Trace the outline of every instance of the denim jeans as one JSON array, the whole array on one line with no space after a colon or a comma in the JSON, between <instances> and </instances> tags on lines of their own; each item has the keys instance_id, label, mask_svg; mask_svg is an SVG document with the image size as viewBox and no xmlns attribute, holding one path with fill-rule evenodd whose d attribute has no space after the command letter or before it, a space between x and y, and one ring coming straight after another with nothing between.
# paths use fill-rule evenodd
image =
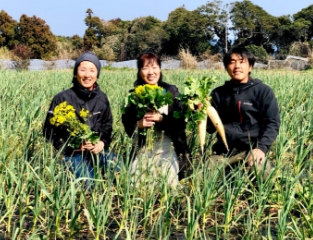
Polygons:
<instances>
[{"instance_id":1,"label":"denim jeans","mask_svg":"<svg viewBox=\"0 0 313 240\"><path fill-rule=\"evenodd\" d=\"M112 152L105 150L103 154L94 155L83 152L78 152L71 155L65 155L65 163L69 168L69 169L75 176L75 178L82 178L80 177L90 178L86 182L86 186L89 186L91 181L90 180L95 178L95 174L94 169L95 166L105 171L116 172L120 172L120 165L118 161L117 156Z\"/></svg>"}]
</instances>

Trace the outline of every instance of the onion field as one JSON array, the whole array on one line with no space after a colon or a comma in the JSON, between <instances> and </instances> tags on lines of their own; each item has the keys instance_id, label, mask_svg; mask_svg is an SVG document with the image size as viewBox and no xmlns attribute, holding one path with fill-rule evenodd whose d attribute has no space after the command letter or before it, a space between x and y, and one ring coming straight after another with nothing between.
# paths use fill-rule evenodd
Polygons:
<instances>
[{"instance_id":1,"label":"onion field","mask_svg":"<svg viewBox=\"0 0 313 240\"><path fill-rule=\"evenodd\" d=\"M267 180L263 181L261 177L251 177L243 165L238 165L227 173L221 168L208 168L210 149L216 136L207 134L205 149L205 153L201 156L192 122L187 127L188 143L193 155L193 167L188 177L182 180L178 189L170 189L164 179L155 179L157 184L146 184L136 187L131 184L129 174L129 164L131 141L125 133L121 120L121 110L124 100L136 77L136 70L129 69L103 70L97 82L109 98L114 118L112 149L122 162L122 171L114 176L110 173L104 174L97 168L94 188L85 191L80 179L75 179L63 163L63 159L42 136L42 127L50 102L55 94L71 86L72 70L23 71L1 70L0 117L0 239L245 239L308 239L313 238L313 120L313 71L263 70L253 70L252 77L260 79L273 88L279 104L281 120L280 132L268 155L268 161L272 162L273 168ZM227 72L222 70L163 70L164 81L174 84L180 89L188 76L216 76L218 80L213 86L221 86L228 77Z\"/></svg>"}]
</instances>

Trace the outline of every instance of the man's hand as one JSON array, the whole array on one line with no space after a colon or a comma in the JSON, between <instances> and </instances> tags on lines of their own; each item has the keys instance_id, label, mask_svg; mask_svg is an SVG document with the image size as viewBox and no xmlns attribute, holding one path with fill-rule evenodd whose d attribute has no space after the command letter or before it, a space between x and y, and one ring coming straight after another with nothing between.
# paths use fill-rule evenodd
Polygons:
<instances>
[{"instance_id":1,"label":"man's hand","mask_svg":"<svg viewBox=\"0 0 313 240\"><path fill-rule=\"evenodd\" d=\"M146 113L142 119L137 122L138 129L139 128L145 128L153 126L155 123L156 122L161 122L163 119L163 117L159 112L155 111L154 112L150 112Z\"/></svg>"},{"instance_id":2,"label":"man's hand","mask_svg":"<svg viewBox=\"0 0 313 240\"><path fill-rule=\"evenodd\" d=\"M248 166L250 167L254 165L255 164L260 164L264 163L265 159L265 154L262 150L255 148L257 149L254 149L249 153L247 158L248 162Z\"/></svg>"}]
</instances>

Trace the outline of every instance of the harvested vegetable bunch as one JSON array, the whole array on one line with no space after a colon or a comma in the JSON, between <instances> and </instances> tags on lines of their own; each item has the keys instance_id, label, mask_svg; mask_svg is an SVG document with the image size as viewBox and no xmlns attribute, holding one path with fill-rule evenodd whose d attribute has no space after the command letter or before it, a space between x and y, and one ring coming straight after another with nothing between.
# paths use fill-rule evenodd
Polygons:
<instances>
[{"instance_id":1,"label":"harvested vegetable bunch","mask_svg":"<svg viewBox=\"0 0 313 240\"><path fill-rule=\"evenodd\" d=\"M74 147L72 148L78 149L83 142L89 141L94 144L99 141L99 134L92 131L86 123L89 116L90 117L89 111L83 108L79 113L79 118L83 121L80 121L76 115L75 108L71 105L64 101L55 107L53 112L53 116L50 120L51 125L58 127L61 125L65 126L67 130L70 134L71 138L69 142L69 146Z\"/></svg>"},{"instance_id":2,"label":"harvested vegetable bunch","mask_svg":"<svg viewBox=\"0 0 313 240\"><path fill-rule=\"evenodd\" d=\"M172 93L159 86L155 85L146 84L142 85L136 87L134 91L130 92L125 100L124 110L130 103L136 107L137 114L137 118L139 119L143 118L146 113L151 112L157 111L163 106L168 104L169 106L173 101L173 97ZM149 128L145 128L141 133L142 135L146 135L147 143L147 147L149 150L153 149L154 143L154 126Z\"/></svg>"},{"instance_id":3,"label":"harvested vegetable bunch","mask_svg":"<svg viewBox=\"0 0 313 240\"><path fill-rule=\"evenodd\" d=\"M163 106L167 104L172 104L172 93L167 91L163 88L156 85L144 84L146 85L141 85L137 87L136 87L134 91L130 92L125 100L125 104L124 107L126 107L130 104L132 104L136 106L137 114L137 116L140 120L147 112L151 112L156 111Z\"/></svg>"},{"instance_id":4,"label":"harvested vegetable bunch","mask_svg":"<svg viewBox=\"0 0 313 240\"><path fill-rule=\"evenodd\" d=\"M197 122L199 142L202 153L203 153L206 133L207 121L207 116L209 116L212 122L217 129L218 133L223 135L222 139L226 141L225 135L224 128L218 115L215 109L211 105L209 99L209 95L211 91L211 86L216 81L214 76L210 78L211 77L204 77L200 79L191 76L184 82L185 86L182 94L178 95L178 99L183 102L186 107L187 105L184 116L186 122L189 121ZM175 112L175 117L180 117L181 113ZM228 148L226 142L226 146L228 150Z\"/></svg>"}]
</instances>

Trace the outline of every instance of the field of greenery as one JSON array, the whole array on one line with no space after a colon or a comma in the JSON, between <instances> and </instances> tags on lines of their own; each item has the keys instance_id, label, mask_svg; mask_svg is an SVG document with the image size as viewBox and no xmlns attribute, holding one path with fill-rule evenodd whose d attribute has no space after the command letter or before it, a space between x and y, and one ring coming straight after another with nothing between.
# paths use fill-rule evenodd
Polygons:
<instances>
[{"instance_id":1,"label":"field of greenery","mask_svg":"<svg viewBox=\"0 0 313 240\"><path fill-rule=\"evenodd\" d=\"M85 191L79 179L75 179L62 163L62 156L54 152L50 144L45 141L42 135L42 125L52 97L58 92L71 86L72 71L18 71L1 70L0 123L0 239L307 239L313 237L313 212L312 155L313 121L312 113L313 103L313 71L299 72L283 70L269 71L254 70L253 76L261 79L274 89L280 107L281 121L280 133L268 156L274 167L266 181L257 175L254 179L245 170L244 165L239 165L226 174L221 168L209 169L206 166L215 135L207 135L206 152L202 157L199 153L194 129L187 129L188 143L193 152L195 164L188 178L181 181L181 187L176 190L168 188L164 179L153 185L143 185L138 188L131 185L128 172L129 164L128 159L131 140L125 135L121 120L121 105L136 76L136 70L122 70L103 70L98 81L102 89L108 95L114 115L114 131L112 150L119 155L123 163L123 170L113 178L103 176L98 168L94 190ZM214 86L222 85L227 76L226 71L212 71L164 70L163 74L166 81L175 84L182 90L184 80L191 75L198 77L215 75L218 80Z\"/></svg>"}]
</instances>

